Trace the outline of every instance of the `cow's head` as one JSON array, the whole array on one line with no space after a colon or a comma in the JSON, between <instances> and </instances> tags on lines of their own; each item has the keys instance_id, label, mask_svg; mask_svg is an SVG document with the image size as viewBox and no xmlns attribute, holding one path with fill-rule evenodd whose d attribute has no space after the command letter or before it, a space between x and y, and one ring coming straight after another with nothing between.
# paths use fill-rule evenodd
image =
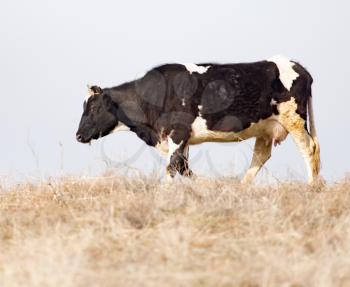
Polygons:
<instances>
[{"instance_id":1,"label":"cow's head","mask_svg":"<svg viewBox=\"0 0 350 287\"><path fill-rule=\"evenodd\" d=\"M77 133L76 134L76 138L79 142L84 143L89 143L93 139L97 139L104 136L109 134L118 124L117 113L117 108L116 104L112 101L111 97L108 92L104 92L99 86L93 86L88 88L88 95L84 102L84 108Z\"/></svg>"}]
</instances>

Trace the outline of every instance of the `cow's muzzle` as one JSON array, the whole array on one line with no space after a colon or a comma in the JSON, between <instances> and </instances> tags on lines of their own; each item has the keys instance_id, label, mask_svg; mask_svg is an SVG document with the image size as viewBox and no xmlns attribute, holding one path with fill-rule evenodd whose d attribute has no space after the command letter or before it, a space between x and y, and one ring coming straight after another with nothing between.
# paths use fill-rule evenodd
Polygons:
<instances>
[{"instance_id":1,"label":"cow's muzzle","mask_svg":"<svg viewBox=\"0 0 350 287\"><path fill-rule=\"evenodd\" d=\"M76 136L76 140L81 143L87 143L91 141L87 139L82 136L81 134L77 133Z\"/></svg>"},{"instance_id":2,"label":"cow's muzzle","mask_svg":"<svg viewBox=\"0 0 350 287\"><path fill-rule=\"evenodd\" d=\"M76 139L78 142L82 142L83 141L83 137L79 134L76 134Z\"/></svg>"}]
</instances>

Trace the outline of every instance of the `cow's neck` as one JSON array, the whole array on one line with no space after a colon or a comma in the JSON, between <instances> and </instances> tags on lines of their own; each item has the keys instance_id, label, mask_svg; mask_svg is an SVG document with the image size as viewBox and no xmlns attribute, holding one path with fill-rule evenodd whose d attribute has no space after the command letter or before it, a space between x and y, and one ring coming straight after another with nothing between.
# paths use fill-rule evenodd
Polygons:
<instances>
[{"instance_id":1,"label":"cow's neck","mask_svg":"<svg viewBox=\"0 0 350 287\"><path fill-rule=\"evenodd\" d=\"M109 93L111 97L113 102L117 107L117 115L118 121L123 123L129 130L133 132L148 145L155 146L158 141L158 136L156 132L152 129L148 123L146 115L141 108L141 102L137 94L134 82L130 82L117 87L111 89L107 89L103 92ZM115 131L124 129L121 127L117 127Z\"/></svg>"},{"instance_id":2,"label":"cow's neck","mask_svg":"<svg viewBox=\"0 0 350 287\"><path fill-rule=\"evenodd\" d=\"M134 82L129 82L113 88L107 89L104 92L109 94L111 98L113 103L117 106L117 115L118 121L121 121L125 125L130 128L138 123L130 117L130 113L128 110L130 107L130 103L138 104L138 100L137 96Z\"/></svg>"},{"instance_id":3,"label":"cow's neck","mask_svg":"<svg viewBox=\"0 0 350 287\"><path fill-rule=\"evenodd\" d=\"M133 81L134 82L130 82L122 84L122 85L107 89L105 89L107 93L109 93L111 97L113 102L117 104L118 106L122 105L125 101L132 101L137 100L136 88L135 87L135 82Z\"/></svg>"}]
</instances>

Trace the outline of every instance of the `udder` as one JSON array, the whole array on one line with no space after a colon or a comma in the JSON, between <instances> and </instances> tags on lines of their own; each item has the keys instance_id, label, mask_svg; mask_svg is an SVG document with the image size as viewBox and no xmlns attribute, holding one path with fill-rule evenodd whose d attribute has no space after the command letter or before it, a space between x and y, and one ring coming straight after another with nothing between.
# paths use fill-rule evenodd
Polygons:
<instances>
[{"instance_id":1,"label":"udder","mask_svg":"<svg viewBox=\"0 0 350 287\"><path fill-rule=\"evenodd\" d=\"M278 121L274 120L269 120L266 126L265 131L267 135L272 141L274 145L275 146L281 144L281 142L285 140L288 134L288 132Z\"/></svg>"}]
</instances>

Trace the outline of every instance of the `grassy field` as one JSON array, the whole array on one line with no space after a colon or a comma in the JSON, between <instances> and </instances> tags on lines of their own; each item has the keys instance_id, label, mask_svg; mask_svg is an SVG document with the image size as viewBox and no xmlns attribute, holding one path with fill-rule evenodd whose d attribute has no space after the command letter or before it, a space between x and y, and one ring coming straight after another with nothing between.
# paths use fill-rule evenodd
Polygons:
<instances>
[{"instance_id":1,"label":"grassy field","mask_svg":"<svg viewBox=\"0 0 350 287\"><path fill-rule=\"evenodd\" d=\"M272 186L241 187L235 179L219 179L199 178L193 181L177 181L171 184L161 183L158 177L125 177L111 174L95 178L62 178L36 184L24 184L9 188L2 187L0 194L0 286L209 286L350 286L350 179L346 178L333 184L311 188L300 182L283 183Z\"/></svg>"}]
</instances>

